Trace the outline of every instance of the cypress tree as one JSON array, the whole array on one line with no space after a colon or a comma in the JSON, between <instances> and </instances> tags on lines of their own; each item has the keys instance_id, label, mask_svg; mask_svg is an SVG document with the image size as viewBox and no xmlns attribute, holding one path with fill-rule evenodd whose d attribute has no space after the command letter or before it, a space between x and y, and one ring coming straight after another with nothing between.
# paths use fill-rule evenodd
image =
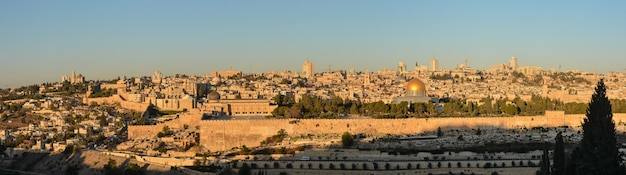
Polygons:
<instances>
[{"instance_id":1,"label":"cypress tree","mask_svg":"<svg viewBox=\"0 0 626 175\"><path fill-rule=\"evenodd\" d=\"M550 175L550 162L548 149L548 145L546 142L545 144L541 161L540 162L540 170L538 174L543 175Z\"/></svg>"},{"instance_id":2,"label":"cypress tree","mask_svg":"<svg viewBox=\"0 0 626 175\"><path fill-rule=\"evenodd\" d=\"M606 88L603 80L600 80L589 103L585 118L582 125L583 131L583 137L579 145L578 157L574 158L575 173L581 175L613 175L621 173L620 166L621 158L619 155L618 148L616 144L616 140L615 125L612 119L613 116L610 102L606 94Z\"/></svg>"},{"instance_id":3,"label":"cypress tree","mask_svg":"<svg viewBox=\"0 0 626 175\"><path fill-rule=\"evenodd\" d=\"M553 154L553 156L552 175L565 175L565 156L563 139L562 134L560 131L556 136L555 141L555 146Z\"/></svg>"}]
</instances>

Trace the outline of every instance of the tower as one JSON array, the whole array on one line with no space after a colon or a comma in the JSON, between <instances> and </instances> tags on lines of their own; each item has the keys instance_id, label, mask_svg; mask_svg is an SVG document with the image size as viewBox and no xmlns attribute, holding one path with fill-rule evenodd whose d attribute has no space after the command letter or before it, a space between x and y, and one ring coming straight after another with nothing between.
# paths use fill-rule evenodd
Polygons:
<instances>
[{"instance_id":1,"label":"tower","mask_svg":"<svg viewBox=\"0 0 626 175\"><path fill-rule=\"evenodd\" d=\"M399 62L398 65L398 69L399 73L405 73L406 71L406 66L403 62Z\"/></svg>"},{"instance_id":2,"label":"tower","mask_svg":"<svg viewBox=\"0 0 626 175\"><path fill-rule=\"evenodd\" d=\"M438 71L439 67L439 61L435 58L434 58L430 61L430 65L431 71Z\"/></svg>"},{"instance_id":3,"label":"tower","mask_svg":"<svg viewBox=\"0 0 626 175\"><path fill-rule=\"evenodd\" d=\"M369 71L370 70L366 70L364 78L364 85L366 85L366 86L370 84L371 80L371 75Z\"/></svg>"},{"instance_id":4,"label":"tower","mask_svg":"<svg viewBox=\"0 0 626 175\"><path fill-rule=\"evenodd\" d=\"M162 83L162 80L163 76L161 72L157 70L156 69L151 78L151 80L154 84L155 83Z\"/></svg>"},{"instance_id":5,"label":"tower","mask_svg":"<svg viewBox=\"0 0 626 175\"><path fill-rule=\"evenodd\" d=\"M71 84L75 84L76 82L77 77L76 76L75 71L72 71L70 83L71 81Z\"/></svg>"},{"instance_id":6,"label":"tower","mask_svg":"<svg viewBox=\"0 0 626 175\"><path fill-rule=\"evenodd\" d=\"M302 73L305 78L310 78L314 77L314 64L312 63L308 60L306 60L302 65Z\"/></svg>"},{"instance_id":7,"label":"tower","mask_svg":"<svg viewBox=\"0 0 626 175\"><path fill-rule=\"evenodd\" d=\"M516 70L518 67L518 61L516 57L514 56L512 57L511 58L509 64L510 67L514 70Z\"/></svg>"},{"instance_id":8,"label":"tower","mask_svg":"<svg viewBox=\"0 0 626 175\"><path fill-rule=\"evenodd\" d=\"M62 84L63 83L66 82L70 82L70 80L69 76L65 75L63 75L61 79Z\"/></svg>"}]
</instances>

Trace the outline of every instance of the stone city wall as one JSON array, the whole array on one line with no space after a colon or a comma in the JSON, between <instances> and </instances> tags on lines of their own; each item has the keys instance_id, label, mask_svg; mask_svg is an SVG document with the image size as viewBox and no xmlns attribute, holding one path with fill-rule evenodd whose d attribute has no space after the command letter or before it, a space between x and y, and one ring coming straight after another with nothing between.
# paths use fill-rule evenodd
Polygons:
<instances>
[{"instance_id":1,"label":"stone city wall","mask_svg":"<svg viewBox=\"0 0 626 175\"><path fill-rule=\"evenodd\" d=\"M90 98L85 98L83 99L83 103L88 104L88 105L92 103L103 104L119 104L123 108L132 110L137 111L145 111L149 105L148 103L143 103L131 102L123 100L119 95L114 95L110 97Z\"/></svg>"},{"instance_id":2,"label":"stone city wall","mask_svg":"<svg viewBox=\"0 0 626 175\"><path fill-rule=\"evenodd\" d=\"M186 124L189 128L194 127L200 126L201 115L188 115L182 114L184 115L179 115L179 117L170 121L164 123L160 123L155 125L136 125L128 126L128 138L131 139L154 138L156 138L158 133L162 131L164 126L168 126L171 130L178 130L183 129Z\"/></svg>"},{"instance_id":3,"label":"stone city wall","mask_svg":"<svg viewBox=\"0 0 626 175\"><path fill-rule=\"evenodd\" d=\"M399 119L302 119L298 120L290 119L244 120L206 120L200 121L201 115L187 115L163 124L148 126L128 126L129 138L134 139L148 136L153 138L166 125L172 128L181 128L185 123L191 127L200 126L200 143L204 150L216 151L225 150L244 145L251 147L259 146L261 142L267 138L277 134L280 129L284 129L289 135L324 134L341 134L345 132L369 134L409 134L430 131L436 131L438 127L447 128L481 128L494 127L510 129L520 128L568 126L578 130L585 115L566 115L561 111L547 111L545 116L488 117L417 118ZM621 132L626 131L626 126L620 123L626 122L626 114L614 114L613 118L617 126L616 129Z\"/></svg>"},{"instance_id":4,"label":"stone city wall","mask_svg":"<svg viewBox=\"0 0 626 175\"><path fill-rule=\"evenodd\" d=\"M149 139L158 137L157 136L158 132L162 131L162 130L165 125L166 124L159 124L155 125L136 125L128 126L128 138L132 140L140 139L149 138Z\"/></svg>"},{"instance_id":5,"label":"stone city wall","mask_svg":"<svg viewBox=\"0 0 626 175\"><path fill-rule=\"evenodd\" d=\"M293 120L234 120L212 121L202 121L200 135L200 143L204 148L212 151L225 150L244 145L250 147L259 146L262 141L266 138L276 134L281 128L291 135L322 134L342 134L343 132L373 134L385 133L392 134L404 134L419 133L429 131L436 131L437 127L448 128L467 128L494 127L512 129L516 128L549 127L568 126L578 130L585 115L565 115L562 111L558 112L552 112L548 111L546 116L490 117L474 117L415 119L416 118L404 119L325 119ZM626 131L626 127L618 125L623 121L626 122L626 114L614 114L614 120L617 125L616 129L621 132Z\"/></svg>"}]
</instances>

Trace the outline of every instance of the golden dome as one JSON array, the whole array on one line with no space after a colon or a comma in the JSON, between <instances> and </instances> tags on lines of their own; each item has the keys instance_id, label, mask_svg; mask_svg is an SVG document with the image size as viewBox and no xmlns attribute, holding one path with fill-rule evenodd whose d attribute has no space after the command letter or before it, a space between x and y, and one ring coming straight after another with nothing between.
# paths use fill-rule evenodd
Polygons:
<instances>
[{"instance_id":1,"label":"golden dome","mask_svg":"<svg viewBox=\"0 0 626 175\"><path fill-rule=\"evenodd\" d=\"M422 81L416 78L412 79L407 83L407 91L424 91L426 90L425 85Z\"/></svg>"}]
</instances>

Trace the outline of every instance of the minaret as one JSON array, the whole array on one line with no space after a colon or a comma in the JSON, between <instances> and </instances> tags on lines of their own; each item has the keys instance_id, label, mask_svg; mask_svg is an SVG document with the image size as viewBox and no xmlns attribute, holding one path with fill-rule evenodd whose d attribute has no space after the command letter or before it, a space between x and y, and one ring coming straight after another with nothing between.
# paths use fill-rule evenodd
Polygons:
<instances>
[{"instance_id":1,"label":"minaret","mask_svg":"<svg viewBox=\"0 0 626 175\"><path fill-rule=\"evenodd\" d=\"M365 76L364 79L364 85L368 86L370 84L371 80L371 75L369 71L370 70L366 70Z\"/></svg>"},{"instance_id":2,"label":"minaret","mask_svg":"<svg viewBox=\"0 0 626 175\"><path fill-rule=\"evenodd\" d=\"M438 71L439 67L439 61L435 58L434 58L430 61L430 65L431 71L435 72Z\"/></svg>"},{"instance_id":3,"label":"minaret","mask_svg":"<svg viewBox=\"0 0 626 175\"><path fill-rule=\"evenodd\" d=\"M71 80L71 84L75 84L76 80L76 75L74 70L72 71Z\"/></svg>"},{"instance_id":4,"label":"minaret","mask_svg":"<svg viewBox=\"0 0 626 175\"><path fill-rule=\"evenodd\" d=\"M417 61L415 64L414 70L417 72L419 71L419 66Z\"/></svg>"}]
</instances>

